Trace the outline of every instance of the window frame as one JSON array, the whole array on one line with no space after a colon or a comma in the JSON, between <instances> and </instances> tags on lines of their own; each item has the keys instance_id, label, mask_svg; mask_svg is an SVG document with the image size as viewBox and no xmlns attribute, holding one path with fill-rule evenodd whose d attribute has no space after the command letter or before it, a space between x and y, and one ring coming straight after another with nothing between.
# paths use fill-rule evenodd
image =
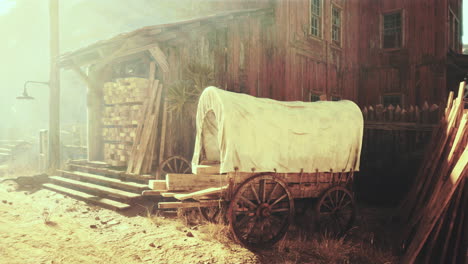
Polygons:
<instances>
[{"instance_id":1,"label":"window frame","mask_svg":"<svg viewBox=\"0 0 468 264\"><path fill-rule=\"evenodd\" d=\"M336 94L332 94L330 97L330 101L339 101L343 100L342 97L342 96Z\"/></svg>"},{"instance_id":2,"label":"window frame","mask_svg":"<svg viewBox=\"0 0 468 264\"><path fill-rule=\"evenodd\" d=\"M462 30L462 26L459 18L452 9L453 8L449 7L448 12L449 12L448 17L449 23L448 21L449 27L448 34L449 42L449 46L448 48L457 53L461 53L463 44L461 42ZM456 32L458 33L456 36ZM457 39L455 38L458 37Z\"/></svg>"},{"instance_id":3,"label":"window frame","mask_svg":"<svg viewBox=\"0 0 468 264\"><path fill-rule=\"evenodd\" d=\"M383 50L388 51L393 51L402 49L406 46L405 27L405 17L406 17L404 9L392 9L394 10L390 10L382 12L380 18L381 16L380 23L380 45ZM385 23L384 25L386 15L391 15L396 14L400 12L401 22L400 30L401 34L401 42L399 47L390 47L386 48L384 45Z\"/></svg>"},{"instance_id":4,"label":"window frame","mask_svg":"<svg viewBox=\"0 0 468 264\"><path fill-rule=\"evenodd\" d=\"M314 15L312 13L312 4L314 0L309 0L309 17L308 36L310 37L322 40L323 39L324 31L324 26L323 28L324 22L324 0L319 0L320 8L320 13L318 17L319 19L319 26L318 30L319 36L312 34L312 19Z\"/></svg>"},{"instance_id":5,"label":"window frame","mask_svg":"<svg viewBox=\"0 0 468 264\"><path fill-rule=\"evenodd\" d=\"M384 97L387 96L399 96L400 98L400 102L399 106L402 108L404 108L405 101L405 97L403 93L399 93L399 92L397 93L385 93L381 95L381 98L380 102L384 107L388 107L389 106L385 106ZM397 105L393 105L393 107L397 108Z\"/></svg>"},{"instance_id":6,"label":"window frame","mask_svg":"<svg viewBox=\"0 0 468 264\"><path fill-rule=\"evenodd\" d=\"M341 48L343 44L343 7L333 2L331 3L330 12L330 40L332 44L336 47L337 47ZM336 43L334 39L333 38L333 27L335 26L333 22L334 19L333 14L334 9L337 9L339 12L340 18L339 16L340 21L339 28L339 43Z\"/></svg>"},{"instance_id":7,"label":"window frame","mask_svg":"<svg viewBox=\"0 0 468 264\"><path fill-rule=\"evenodd\" d=\"M320 93L312 91L311 91L309 95L309 100L310 102L314 102L321 101L320 97ZM313 99L312 101L313 97L316 97L317 100L313 101Z\"/></svg>"}]
</instances>

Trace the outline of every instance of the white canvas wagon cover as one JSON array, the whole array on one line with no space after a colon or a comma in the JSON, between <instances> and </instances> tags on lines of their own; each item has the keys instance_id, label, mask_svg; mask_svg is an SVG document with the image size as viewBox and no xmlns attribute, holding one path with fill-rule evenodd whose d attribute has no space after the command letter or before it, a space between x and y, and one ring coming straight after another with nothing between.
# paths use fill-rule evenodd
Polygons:
<instances>
[{"instance_id":1,"label":"white canvas wagon cover","mask_svg":"<svg viewBox=\"0 0 468 264\"><path fill-rule=\"evenodd\" d=\"M192 164L192 172L197 174L197 167L202 160L220 162L220 173L234 172L237 167L239 172L251 172L254 167L256 172L271 172L276 171L281 173L316 172L327 172L331 169L335 172L359 170L360 156L363 131L363 119L361 111L355 103L345 100L334 102L325 101L315 102L286 102L263 98L257 98L249 95L225 91L214 87L208 87L202 93L199 100L196 118L197 133Z\"/></svg>"}]
</instances>

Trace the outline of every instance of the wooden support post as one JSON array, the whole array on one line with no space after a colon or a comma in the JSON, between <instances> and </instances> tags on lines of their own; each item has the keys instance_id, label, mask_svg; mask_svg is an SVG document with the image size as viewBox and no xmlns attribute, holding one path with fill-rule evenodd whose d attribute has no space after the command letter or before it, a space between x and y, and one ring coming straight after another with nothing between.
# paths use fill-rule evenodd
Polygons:
<instances>
[{"instance_id":1,"label":"wooden support post","mask_svg":"<svg viewBox=\"0 0 468 264\"><path fill-rule=\"evenodd\" d=\"M59 36L58 13L58 0L50 0L50 4L49 8L50 14L50 77L49 84L50 90L49 97L49 148L48 171L51 173L55 173L60 167L60 68L58 67L59 47Z\"/></svg>"},{"instance_id":2,"label":"wooden support post","mask_svg":"<svg viewBox=\"0 0 468 264\"><path fill-rule=\"evenodd\" d=\"M103 102L103 84L105 79L108 74L109 67L101 68L97 66L90 68L89 76L88 97L87 96L88 105L88 161L104 161L104 146L102 132L102 124Z\"/></svg>"}]
</instances>

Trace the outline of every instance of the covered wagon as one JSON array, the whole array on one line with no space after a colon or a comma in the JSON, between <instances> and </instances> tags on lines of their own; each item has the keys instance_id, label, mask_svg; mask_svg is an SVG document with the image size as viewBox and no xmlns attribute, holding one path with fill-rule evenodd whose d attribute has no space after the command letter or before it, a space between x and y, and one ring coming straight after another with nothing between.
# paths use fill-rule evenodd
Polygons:
<instances>
[{"instance_id":1,"label":"covered wagon","mask_svg":"<svg viewBox=\"0 0 468 264\"><path fill-rule=\"evenodd\" d=\"M320 227L342 232L348 229L355 218L355 208L351 185L354 173L359 169L363 130L363 118L359 107L351 101L285 102L225 91L214 87L207 87L200 97L196 116L197 128L191 175L166 175L167 186L175 189L178 182L188 183L198 187L189 192L175 194L172 196L183 202L161 203L159 208L180 207L184 204L202 208L202 213L210 219L220 212L226 215L233 235L239 242L248 247L258 247L272 245L284 236L294 216L295 201L311 199L315 202L316 217Z\"/></svg>"}]
</instances>

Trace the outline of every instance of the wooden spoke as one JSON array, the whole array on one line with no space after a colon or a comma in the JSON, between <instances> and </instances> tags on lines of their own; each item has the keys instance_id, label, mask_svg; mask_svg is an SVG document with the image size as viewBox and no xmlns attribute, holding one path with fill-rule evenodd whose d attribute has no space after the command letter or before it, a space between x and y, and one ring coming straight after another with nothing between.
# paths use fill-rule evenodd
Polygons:
<instances>
[{"instance_id":1,"label":"wooden spoke","mask_svg":"<svg viewBox=\"0 0 468 264\"><path fill-rule=\"evenodd\" d=\"M161 163L158 169L158 174L160 178L164 178L166 174L170 173L174 173L183 174L189 172L190 172L191 168L190 163L184 158L180 156L174 156L167 159Z\"/></svg>"},{"instance_id":2,"label":"wooden spoke","mask_svg":"<svg viewBox=\"0 0 468 264\"><path fill-rule=\"evenodd\" d=\"M280 197L270 205L272 207L282 200L284 199L289 195L287 193L285 194L284 195Z\"/></svg>"},{"instance_id":3,"label":"wooden spoke","mask_svg":"<svg viewBox=\"0 0 468 264\"><path fill-rule=\"evenodd\" d=\"M256 216L251 216L245 215L242 219L241 221L237 222L236 226L238 227L242 227L243 226L249 222L253 220L256 220Z\"/></svg>"},{"instance_id":4,"label":"wooden spoke","mask_svg":"<svg viewBox=\"0 0 468 264\"><path fill-rule=\"evenodd\" d=\"M273 209L272 208L271 213L284 212L289 212L289 208L279 208L277 209Z\"/></svg>"},{"instance_id":5,"label":"wooden spoke","mask_svg":"<svg viewBox=\"0 0 468 264\"><path fill-rule=\"evenodd\" d=\"M251 182L250 186L253 193L259 205L260 203L261 205L261 202L257 193L252 183Z\"/></svg>"},{"instance_id":6,"label":"wooden spoke","mask_svg":"<svg viewBox=\"0 0 468 264\"><path fill-rule=\"evenodd\" d=\"M292 220L294 209L294 201L285 183L271 175L260 174L249 178L240 184L230 202L228 213L229 224L231 231L238 242L249 248L255 248L271 246L284 236ZM278 188L283 194L281 197L274 199L273 194ZM273 186L273 191L269 191L269 186ZM271 204L270 200L274 200Z\"/></svg>"},{"instance_id":7,"label":"wooden spoke","mask_svg":"<svg viewBox=\"0 0 468 264\"><path fill-rule=\"evenodd\" d=\"M340 235L344 234L352 225L355 219L356 211L353 195L345 188L338 185L327 190L320 198L316 206L316 212L318 227L321 231L325 231L333 234Z\"/></svg>"},{"instance_id":8,"label":"wooden spoke","mask_svg":"<svg viewBox=\"0 0 468 264\"><path fill-rule=\"evenodd\" d=\"M246 198L242 196L238 197L243 201L247 203L247 204L251 206L251 208L255 208L258 206L256 205L252 202Z\"/></svg>"},{"instance_id":9,"label":"wooden spoke","mask_svg":"<svg viewBox=\"0 0 468 264\"><path fill-rule=\"evenodd\" d=\"M269 196L267 201L265 202L270 203L271 200L273 196L273 194L277 188L279 184L280 183L276 183Z\"/></svg>"},{"instance_id":10,"label":"wooden spoke","mask_svg":"<svg viewBox=\"0 0 468 264\"><path fill-rule=\"evenodd\" d=\"M266 193L266 180L260 180L260 191L262 200L261 201L262 203L266 201L265 197Z\"/></svg>"}]
</instances>

